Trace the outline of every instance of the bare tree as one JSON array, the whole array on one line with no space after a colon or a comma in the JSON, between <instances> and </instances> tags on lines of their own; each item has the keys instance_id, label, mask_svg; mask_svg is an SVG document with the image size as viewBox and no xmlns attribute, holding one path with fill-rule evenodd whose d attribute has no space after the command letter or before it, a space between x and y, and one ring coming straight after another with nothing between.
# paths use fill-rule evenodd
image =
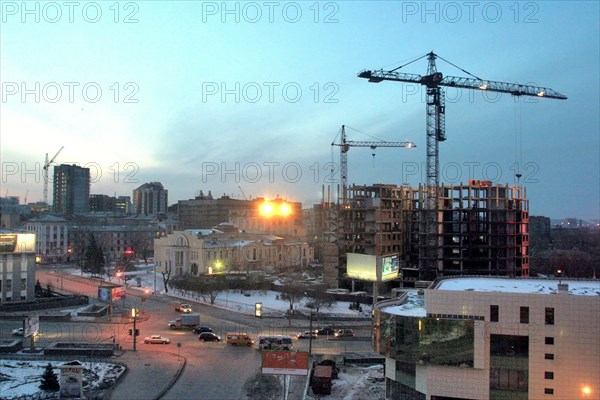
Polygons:
<instances>
[{"instance_id":1,"label":"bare tree","mask_svg":"<svg viewBox=\"0 0 600 400\"><path fill-rule=\"evenodd\" d=\"M281 295L282 299L289 301L289 313L293 313L294 306L298 301L304 297L304 288L292 282L284 285L281 289Z\"/></svg>"},{"instance_id":2,"label":"bare tree","mask_svg":"<svg viewBox=\"0 0 600 400\"><path fill-rule=\"evenodd\" d=\"M161 272L163 280L165 291L167 294L168 292L168 286L172 271L172 267L168 261L165 261L165 271Z\"/></svg>"},{"instance_id":3,"label":"bare tree","mask_svg":"<svg viewBox=\"0 0 600 400\"><path fill-rule=\"evenodd\" d=\"M324 285L314 286L312 291L307 291L306 293L309 299L306 305L309 308L314 309L316 313L319 313L319 310L323 308L329 308L336 303L335 297L331 294L326 292L328 286Z\"/></svg>"}]
</instances>

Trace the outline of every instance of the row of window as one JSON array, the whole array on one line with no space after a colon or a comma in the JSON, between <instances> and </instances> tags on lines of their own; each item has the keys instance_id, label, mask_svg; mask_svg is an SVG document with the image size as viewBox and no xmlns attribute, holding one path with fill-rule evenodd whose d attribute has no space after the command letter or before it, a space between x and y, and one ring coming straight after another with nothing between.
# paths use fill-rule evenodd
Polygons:
<instances>
[{"instance_id":1,"label":"row of window","mask_svg":"<svg viewBox=\"0 0 600 400\"><path fill-rule=\"evenodd\" d=\"M554 308L550 307L545 307L545 325L555 325L555 313ZM530 323L530 318L529 307L521 306L520 309L520 313L519 317L520 323L526 324ZM499 314L500 310L498 305L490 305L490 322L499 322Z\"/></svg>"},{"instance_id":2,"label":"row of window","mask_svg":"<svg viewBox=\"0 0 600 400\"><path fill-rule=\"evenodd\" d=\"M3 282L5 282L4 286L4 290L8 291L12 291L13 287L13 280L11 279L7 279L6 281L0 280L0 292L3 288ZM21 282L21 286L20 290L26 290L27 286L27 279L22 277Z\"/></svg>"}]
</instances>

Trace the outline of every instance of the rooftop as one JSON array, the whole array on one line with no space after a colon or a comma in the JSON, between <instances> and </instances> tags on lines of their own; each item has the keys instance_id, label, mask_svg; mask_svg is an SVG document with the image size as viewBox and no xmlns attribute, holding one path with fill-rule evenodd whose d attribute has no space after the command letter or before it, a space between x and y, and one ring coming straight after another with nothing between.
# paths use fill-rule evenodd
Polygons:
<instances>
[{"instance_id":1,"label":"rooftop","mask_svg":"<svg viewBox=\"0 0 600 400\"><path fill-rule=\"evenodd\" d=\"M569 295L586 296L600 296L600 280L551 279L529 278L478 277L464 277L441 278L435 282L431 288L425 290L425 295L420 295L413 289L407 289L405 301L400 304L398 299L384 301L377 304L376 308L383 309L389 314L413 317L427 317L427 312L425 305L425 297L428 291L436 290L455 291L472 291L494 293L544 294L548 295L557 294L558 283L567 284Z\"/></svg>"},{"instance_id":2,"label":"rooftop","mask_svg":"<svg viewBox=\"0 0 600 400\"><path fill-rule=\"evenodd\" d=\"M600 295L600 280L551 279L531 278L513 278L491 277L454 277L448 278L440 279L434 287L435 290L462 291L494 292L499 293L547 294L556 294L559 281L564 284L568 284L569 295L582 295L589 296Z\"/></svg>"}]
</instances>

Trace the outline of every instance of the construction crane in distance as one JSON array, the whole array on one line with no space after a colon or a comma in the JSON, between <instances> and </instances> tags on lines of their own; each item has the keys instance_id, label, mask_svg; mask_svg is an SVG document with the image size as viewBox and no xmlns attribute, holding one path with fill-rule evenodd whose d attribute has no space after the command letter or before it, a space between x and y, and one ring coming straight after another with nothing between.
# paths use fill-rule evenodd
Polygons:
<instances>
[{"instance_id":1,"label":"construction crane in distance","mask_svg":"<svg viewBox=\"0 0 600 400\"><path fill-rule=\"evenodd\" d=\"M49 153L46 153L45 162L43 166L43 177L44 181L43 194L43 200L45 204L48 204L48 170L51 164L52 164L59 154L64 148L64 146L63 145L49 161L48 154Z\"/></svg>"},{"instance_id":2,"label":"construction crane in distance","mask_svg":"<svg viewBox=\"0 0 600 400\"><path fill-rule=\"evenodd\" d=\"M340 143L335 143L335 138L331 145L340 147L340 172L342 191L342 203L344 206L347 202L348 173L347 169L347 154L351 146L352 147L368 147L374 150L378 147L398 147L413 148L417 146L413 143L408 141L402 142L394 142L381 140L375 141L352 141L346 140L346 126L342 125L341 130L338 134L340 137Z\"/></svg>"},{"instance_id":3,"label":"construction crane in distance","mask_svg":"<svg viewBox=\"0 0 600 400\"><path fill-rule=\"evenodd\" d=\"M385 80L418 84L426 86L426 174L427 178L426 187L426 198L425 209L430 212L426 218L427 222L425 247L429 253L425 257L427 266L430 270L436 268L432 263L438 259L438 246L439 246L435 224L437 222L439 174L439 142L446 140L445 129L445 95L443 87L451 87L503 93L507 93L516 96L531 96L555 99L567 99L567 96L548 88L536 86L485 80L478 77L444 59L433 52L427 54L391 70L364 70L358 73L358 77L367 79L373 83L379 83ZM436 57L459 69L471 77L443 76L442 72L437 72ZM402 68L425 57L428 59L428 67L426 75L397 72Z\"/></svg>"}]
</instances>

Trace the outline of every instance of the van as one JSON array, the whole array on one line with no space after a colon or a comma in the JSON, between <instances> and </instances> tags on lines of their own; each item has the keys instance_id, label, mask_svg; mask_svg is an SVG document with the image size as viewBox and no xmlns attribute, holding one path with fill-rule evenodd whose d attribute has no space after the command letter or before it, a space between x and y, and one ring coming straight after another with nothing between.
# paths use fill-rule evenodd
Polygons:
<instances>
[{"instance_id":1,"label":"van","mask_svg":"<svg viewBox=\"0 0 600 400\"><path fill-rule=\"evenodd\" d=\"M254 342L254 340L250 338L249 334L243 333L234 332L230 333L227 333L226 338L226 343L230 344L234 346L240 345L241 346L251 346Z\"/></svg>"}]
</instances>

